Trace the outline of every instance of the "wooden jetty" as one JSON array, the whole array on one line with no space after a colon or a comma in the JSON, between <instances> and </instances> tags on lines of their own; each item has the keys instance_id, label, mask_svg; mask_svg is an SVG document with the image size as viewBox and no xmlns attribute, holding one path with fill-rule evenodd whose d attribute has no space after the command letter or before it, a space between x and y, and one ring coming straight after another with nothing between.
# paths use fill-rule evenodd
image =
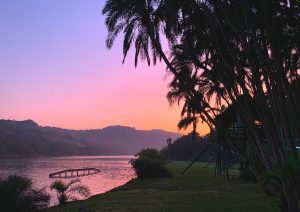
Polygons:
<instances>
[{"instance_id":1,"label":"wooden jetty","mask_svg":"<svg viewBox=\"0 0 300 212\"><path fill-rule=\"evenodd\" d=\"M57 172L49 174L49 178L66 178L81 177L96 174L100 172L100 170L96 168L81 168L79 169L70 169Z\"/></svg>"}]
</instances>

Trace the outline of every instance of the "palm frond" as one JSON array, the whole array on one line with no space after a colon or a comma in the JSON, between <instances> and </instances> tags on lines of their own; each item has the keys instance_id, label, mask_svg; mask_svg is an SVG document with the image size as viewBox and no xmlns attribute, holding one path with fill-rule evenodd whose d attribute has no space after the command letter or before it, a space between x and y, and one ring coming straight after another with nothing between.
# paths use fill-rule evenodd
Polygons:
<instances>
[{"instance_id":1,"label":"palm frond","mask_svg":"<svg viewBox=\"0 0 300 212\"><path fill-rule=\"evenodd\" d=\"M197 118L195 117L186 117L182 118L179 122L177 126L179 130L183 130L182 129L186 130L190 125L197 121Z\"/></svg>"},{"instance_id":2,"label":"palm frond","mask_svg":"<svg viewBox=\"0 0 300 212\"><path fill-rule=\"evenodd\" d=\"M62 180L56 180L50 185L50 189L53 190L55 190L59 193L64 193L67 189L67 187Z\"/></svg>"}]
</instances>

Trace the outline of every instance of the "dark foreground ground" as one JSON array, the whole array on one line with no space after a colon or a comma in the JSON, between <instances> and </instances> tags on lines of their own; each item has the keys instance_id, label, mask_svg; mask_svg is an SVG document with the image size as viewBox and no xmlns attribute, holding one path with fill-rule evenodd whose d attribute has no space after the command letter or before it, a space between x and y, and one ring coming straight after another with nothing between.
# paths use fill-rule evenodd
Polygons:
<instances>
[{"instance_id":1,"label":"dark foreground ground","mask_svg":"<svg viewBox=\"0 0 300 212\"><path fill-rule=\"evenodd\" d=\"M177 163L169 165L169 168L175 177L171 178L163 179L134 180L122 186L104 194L94 196L84 201L73 202L62 206L52 207L47 211L59 212L72 211L76 212L80 208L84 211L189 211L213 211L252 211L279 211L276 201L272 198L265 195L260 184L257 184L243 181L236 175L231 182L228 182L224 176L214 177L214 169L212 165L204 169L204 164L199 163L195 165L183 176L179 174L187 165L187 163Z\"/></svg>"}]
</instances>

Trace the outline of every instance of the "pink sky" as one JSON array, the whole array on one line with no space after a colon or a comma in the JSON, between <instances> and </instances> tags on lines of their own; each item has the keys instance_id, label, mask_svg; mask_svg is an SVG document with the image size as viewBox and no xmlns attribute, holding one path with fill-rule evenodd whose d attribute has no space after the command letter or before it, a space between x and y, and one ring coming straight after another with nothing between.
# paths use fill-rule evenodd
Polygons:
<instances>
[{"instance_id":1,"label":"pink sky","mask_svg":"<svg viewBox=\"0 0 300 212\"><path fill-rule=\"evenodd\" d=\"M149 68L142 62L135 69L131 55L123 66L121 40L119 39L113 49L108 51L105 46L106 29L104 25L104 17L100 14L104 1L100 0L91 0L87 1L77 0L29 0L23 1L9 0L0 2L0 74L0 96L1 100L0 111L0 118L21 120L26 119L32 119L42 125L47 125L73 129L83 129L102 128L109 125L122 125L134 127L138 129L162 129L172 131L177 131L177 123L180 118L180 108L176 106L170 107L166 97L168 83L171 79L167 77L164 64ZM199 133L207 133L208 129L202 126Z\"/></svg>"}]
</instances>

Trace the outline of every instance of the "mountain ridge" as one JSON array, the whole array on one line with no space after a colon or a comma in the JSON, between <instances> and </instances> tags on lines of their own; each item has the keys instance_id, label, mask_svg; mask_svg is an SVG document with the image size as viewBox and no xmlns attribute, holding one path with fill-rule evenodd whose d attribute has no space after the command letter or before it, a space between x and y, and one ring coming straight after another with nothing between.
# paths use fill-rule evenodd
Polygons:
<instances>
[{"instance_id":1,"label":"mountain ridge","mask_svg":"<svg viewBox=\"0 0 300 212\"><path fill-rule=\"evenodd\" d=\"M154 148L161 149L166 143L166 139L169 138L175 139L181 136L179 134L158 129L148 130L138 130L132 127L117 125L110 126L98 129L77 130L58 128L59 127L41 126L29 119L21 121L0 119L0 156L30 156L34 155L49 156L94 155L116 155L123 154L127 155L131 154L135 154L143 148Z\"/></svg>"}]
</instances>

